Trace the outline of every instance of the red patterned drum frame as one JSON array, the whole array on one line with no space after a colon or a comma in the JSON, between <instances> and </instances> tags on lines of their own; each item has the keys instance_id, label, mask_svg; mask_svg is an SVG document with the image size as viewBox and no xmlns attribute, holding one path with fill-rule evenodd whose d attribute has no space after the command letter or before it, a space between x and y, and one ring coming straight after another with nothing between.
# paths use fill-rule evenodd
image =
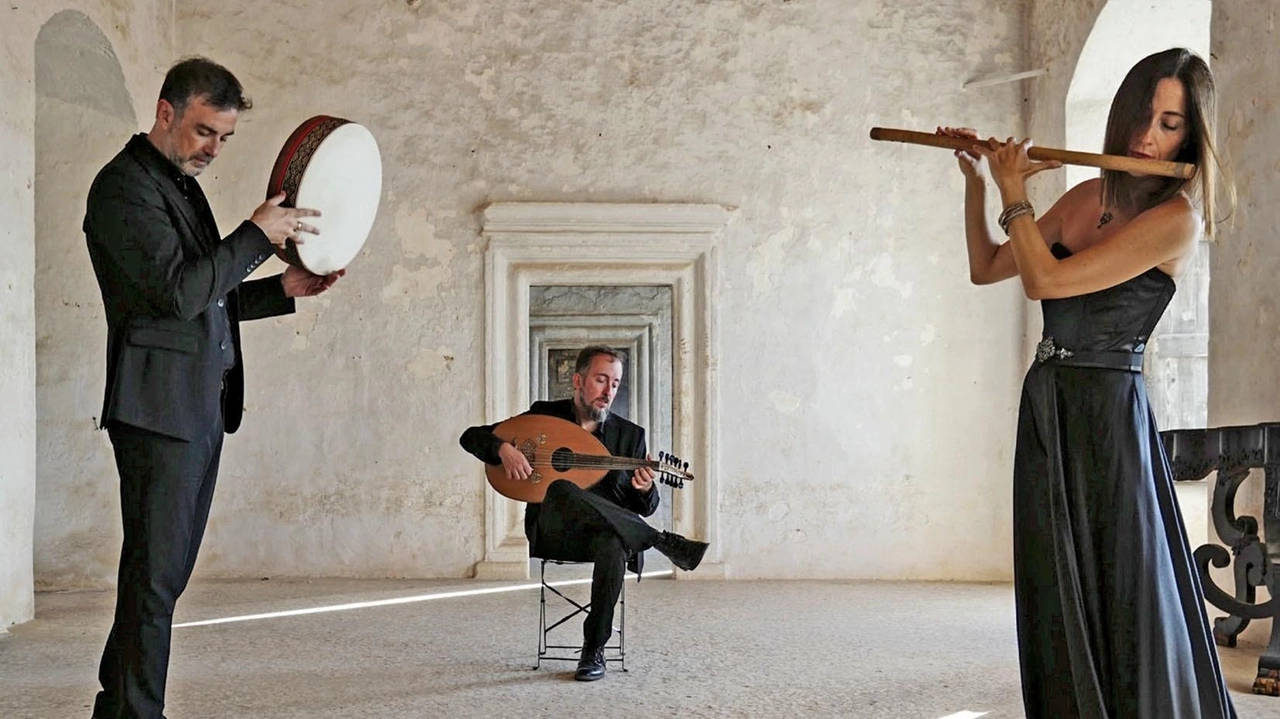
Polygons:
<instances>
[{"instance_id":1,"label":"red patterned drum frame","mask_svg":"<svg viewBox=\"0 0 1280 719\"><path fill-rule=\"evenodd\" d=\"M303 122L290 136L279 153L271 174L267 192L268 199L284 191L283 206L317 209L322 216L306 219L320 231L318 235L304 234L302 245L289 241L277 253L284 261L317 274L326 274L346 267L360 251L375 220L381 193L381 161L376 141L365 127L346 119L319 114Z\"/></svg>"}]
</instances>

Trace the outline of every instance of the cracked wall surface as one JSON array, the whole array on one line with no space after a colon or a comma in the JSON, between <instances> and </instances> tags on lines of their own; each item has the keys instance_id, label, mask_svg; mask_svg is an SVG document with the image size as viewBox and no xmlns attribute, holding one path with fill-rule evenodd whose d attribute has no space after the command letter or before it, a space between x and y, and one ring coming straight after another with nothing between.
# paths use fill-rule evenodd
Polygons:
<instances>
[{"instance_id":1,"label":"cracked wall surface","mask_svg":"<svg viewBox=\"0 0 1280 719\"><path fill-rule=\"evenodd\" d=\"M1226 426L1280 421L1280 376L1275 359L1280 342L1280 319L1274 286L1280 271L1280 254L1277 250L1276 229L1280 224L1280 162L1275 153L1277 130L1273 121L1280 92L1280 58L1276 55L1278 8L1273 4L1215 2L1214 6L1212 52L1219 97L1220 148L1238 193L1238 206L1229 221L1221 226L1220 237L1211 252L1209 367L1208 426ZM1237 514L1264 518L1263 472L1255 471L1251 479L1241 486L1236 503ZM1255 622L1241 636L1241 640L1264 644L1269 640L1268 624ZM1233 578L1225 570L1218 573L1218 585L1232 592Z\"/></svg>"},{"instance_id":2,"label":"cracked wall surface","mask_svg":"<svg viewBox=\"0 0 1280 719\"><path fill-rule=\"evenodd\" d=\"M952 2L926 9L902 3L655 2L382 4L343 11L315 1L290 0L265 6L246 2L178 6L178 44L213 55L240 73L257 104L206 181L217 216L228 228L260 199L270 158L298 121L320 112L352 118L371 128L384 153L384 198L374 231L348 277L325 300L300 304L299 315L245 326L250 395L244 431L230 441L201 571L397 575L463 575L483 552L480 468L456 446L460 431L483 418L483 265L475 212L488 201L713 201L738 209L722 240L720 387L723 416L735 419L720 434L722 545L733 576L1007 578L1009 472L1021 337L1021 305L1016 287L975 288L968 285L960 223L962 178L947 153L869 142L873 124L925 129L947 123L1015 130L1021 97L1017 84L963 92L963 81L1021 69L1022 2ZM430 358L446 351L454 360L447 368Z\"/></svg>"},{"instance_id":3,"label":"cracked wall surface","mask_svg":"<svg viewBox=\"0 0 1280 719\"><path fill-rule=\"evenodd\" d=\"M1031 134L1040 145L1065 146L1065 103L1073 69L1105 0L954 0L923 8L907 3L713 2L390 2L341 8L314 0L198 6L157 0L15 2L2 9L0 103L0 335L0 628L31 616L30 585L64 588L110 585L119 539L114 473L105 436L92 430L100 397L103 330L78 229L87 177L150 120L163 71L181 54L206 53L236 71L257 103L202 182L225 232L261 202L271 162L288 132L312 113L338 114L368 125L382 146L385 174L379 221L349 275L326 297L300 303L298 314L244 326L249 380L245 426L229 440L199 571L202 575L463 576L483 554L483 479L455 438L468 425L502 418L482 416L485 297L477 209L493 201L713 202L736 208L721 242L719 389L723 426L719 428L721 543L733 577L1009 578L1009 479L1017 389L1036 322L1014 285L979 289L967 283L960 222L962 180L945 152L869 142L871 125L927 130L938 124L969 125L994 134ZM1273 270L1274 130L1264 123L1276 96L1275 11L1267 4L1214 3L1213 42L1225 151L1242 198L1235 221L1212 251L1210 425L1273 420L1268 385L1277 314L1268 298ZM36 50L42 28L64 29L62 53L41 71ZM1035 80L963 91L966 81L1044 67ZM1050 202L1066 184L1048 175L1032 191L1036 203ZM86 38L106 49L72 73ZM66 144L90 136L81 155Z\"/></svg>"},{"instance_id":4,"label":"cracked wall surface","mask_svg":"<svg viewBox=\"0 0 1280 719\"><path fill-rule=\"evenodd\" d=\"M869 141L872 125L928 130L945 123L1018 133L1025 87L1016 83L963 91L965 81L1021 71L1025 3L955 0L928 7L892 2L472 2L335 4L301 0L264 4L236 0L218 5L175 4L172 45L149 42L168 27L162 8L85 3L119 56L140 130L149 125L160 76L177 54L206 53L238 73L255 102L231 143L201 179L223 231L229 231L262 200L271 163L285 138L302 120L318 112L348 117L371 128L384 154L384 193L377 223L348 276L323 298L300 302L298 314L243 326L248 381L244 427L227 441L214 508L199 566L200 575L465 576L483 554L483 481L479 466L456 445L465 426L502 418L483 416L484 286L477 209L494 201L714 202L736 209L720 241L718 377L722 426L718 428L720 544L733 577L1009 578L1010 468L1025 309L1017 286L969 286L961 230L962 178L947 152ZM119 546L108 447L88 429L99 445L40 500L42 586L94 586L110 581L115 558L81 546ZM28 69L0 73L20 103L0 110L3 131L31 149L35 100ZM21 396L36 372L32 299L6 322L19 341L7 348L26 377L5 378L6 397ZM33 265L32 192L10 177L0 193L26 225L4 229ZM33 396L17 434L5 433L35 476ZM36 30L49 14L26 10L30 33L3 45L28 68ZM86 326L68 339L101 363L101 330ZM96 370L85 368L70 390L92 399L102 392ZM66 427L92 422L87 401L70 409ZM7 172L34 175L32 149ZM122 131L90 164L98 166L127 139ZM91 535L60 518L96 517Z\"/></svg>"},{"instance_id":5,"label":"cracked wall surface","mask_svg":"<svg viewBox=\"0 0 1280 719\"><path fill-rule=\"evenodd\" d=\"M91 428L100 404L102 379L95 372L104 354L101 302L94 285L82 284L92 274L79 230L88 178L118 150L140 121L152 117L156 89L172 56L173 14L170 0L72 0L64 2L14 0L0 8L0 98L0 226L0 407L0 572L0 629L32 616L32 585L52 577L57 586L94 586L113 583L119 543L118 501L105 438ZM54 558L49 575L42 569L45 558ZM69 446L55 440L75 434ZM38 482L38 463L48 472ZM38 130L37 117L50 121Z\"/></svg>"}]
</instances>

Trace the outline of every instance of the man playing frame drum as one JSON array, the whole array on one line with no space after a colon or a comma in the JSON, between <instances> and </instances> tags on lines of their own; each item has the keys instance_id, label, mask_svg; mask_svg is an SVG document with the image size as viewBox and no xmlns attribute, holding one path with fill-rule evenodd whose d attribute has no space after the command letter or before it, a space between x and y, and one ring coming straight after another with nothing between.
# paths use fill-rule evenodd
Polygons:
<instances>
[{"instance_id":1,"label":"man playing frame drum","mask_svg":"<svg viewBox=\"0 0 1280 719\"><path fill-rule=\"evenodd\" d=\"M245 383L238 322L294 312L294 298L319 295L345 274L342 268L319 274L291 265L279 276L245 281L275 249L316 231L317 211L282 207L283 193L270 198L227 236L221 237L197 177L219 155L243 112L251 108L238 80L225 68L201 57L174 64L164 79L151 132L137 135L98 173L89 192L83 227L104 303L107 326L107 373L101 424L109 433L119 474L123 535L114 621L102 655L99 676L102 688L92 708L94 718L163 719L173 611L193 571L210 508L225 433L235 432L241 421Z\"/></svg>"}]
</instances>

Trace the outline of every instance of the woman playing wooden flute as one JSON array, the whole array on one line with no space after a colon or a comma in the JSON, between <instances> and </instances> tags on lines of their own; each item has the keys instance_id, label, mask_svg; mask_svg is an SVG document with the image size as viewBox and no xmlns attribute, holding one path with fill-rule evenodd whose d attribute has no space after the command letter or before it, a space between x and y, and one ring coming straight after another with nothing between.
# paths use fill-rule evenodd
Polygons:
<instances>
[{"instance_id":1,"label":"woman playing wooden flute","mask_svg":"<svg viewBox=\"0 0 1280 719\"><path fill-rule=\"evenodd\" d=\"M1025 179L1060 163L1028 160L1029 141L990 141L956 155L966 179L965 222L971 280L978 285L1019 277L1028 298L1042 301L1044 334L1023 385L1014 466L1015 589L1024 704L1028 718L1085 717L1168 719L1219 719L1236 716L1223 679L1164 452L1142 378L1142 352L1201 236L1213 234L1215 93L1212 75L1203 60L1185 49L1172 49L1144 58L1129 71L1112 102L1104 153L1194 163L1198 173L1187 180L1108 171L1071 189L1038 219L1026 193ZM1004 206L999 222L1009 241L999 242L984 213L986 185L982 165L987 164ZM977 138L969 129L939 128L939 134Z\"/></svg>"}]
</instances>

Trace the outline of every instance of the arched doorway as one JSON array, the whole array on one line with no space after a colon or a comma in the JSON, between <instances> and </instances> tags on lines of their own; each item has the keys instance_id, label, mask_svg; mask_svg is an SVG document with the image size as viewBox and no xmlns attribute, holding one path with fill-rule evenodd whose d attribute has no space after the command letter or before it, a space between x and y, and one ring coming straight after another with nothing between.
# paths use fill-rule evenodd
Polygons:
<instances>
[{"instance_id":1,"label":"arched doorway","mask_svg":"<svg viewBox=\"0 0 1280 719\"><path fill-rule=\"evenodd\" d=\"M1186 47L1209 61L1212 8L1211 0L1168 0L1156 4L1146 0L1110 0L1099 14L1078 61L1067 96L1065 136L1067 148L1100 153L1111 101L1126 71L1141 58L1169 47ZM1202 242L1192 266L1178 281L1178 291L1147 346L1145 371L1152 407L1161 429L1207 426L1209 244ZM1067 165L1067 186L1071 187L1098 174L1096 169Z\"/></svg>"},{"instance_id":2,"label":"arched doorway","mask_svg":"<svg viewBox=\"0 0 1280 719\"><path fill-rule=\"evenodd\" d=\"M137 128L137 120L120 63L107 37L89 17L77 11L63 11L51 17L39 31L35 45L35 325L36 335L37 475L33 549L36 588L67 588L113 585L118 553L118 494L110 448L105 435L95 431L105 373L105 328L102 305L81 229L87 192L95 174Z\"/></svg>"}]
</instances>

